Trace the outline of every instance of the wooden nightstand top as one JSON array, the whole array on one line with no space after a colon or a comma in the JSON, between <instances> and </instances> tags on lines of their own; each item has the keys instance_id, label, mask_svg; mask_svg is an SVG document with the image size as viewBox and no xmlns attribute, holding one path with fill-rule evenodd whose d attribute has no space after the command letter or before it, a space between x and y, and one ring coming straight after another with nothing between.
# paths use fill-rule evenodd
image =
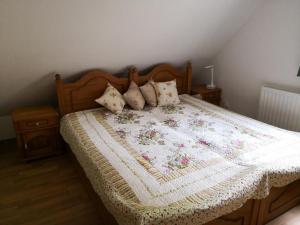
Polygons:
<instances>
[{"instance_id":1,"label":"wooden nightstand top","mask_svg":"<svg viewBox=\"0 0 300 225\"><path fill-rule=\"evenodd\" d=\"M14 122L32 119L41 118L58 117L59 115L55 108L48 106L41 106L37 107L26 107L17 109L12 112L12 118Z\"/></svg>"},{"instance_id":2,"label":"wooden nightstand top","mask_svg":"<svg viewBox=\"0 0 300 225\"><path fill-rule=\"evenodd\" d=\"M221 102L221 89L219 88L212 89L208 89L205 84L200 84L198 85L194 85L192 88L192 95L200 95L202 100L203 100L210 103L220 106Z\"/></svg>"},{"instance_id":3,"label":"wooden nightstand top","mask_svg":"<svg viewBox=\"0 0 300 225\"><path fill-rule=\"evenodd\" d=\"M221 92L221 89L217 87L218 88L212 89L208 89L206 86L206 84L200 84L196 85L193 85L192 88L192 94L208 94L212 93Z\"/></svg>"}]
</instances>

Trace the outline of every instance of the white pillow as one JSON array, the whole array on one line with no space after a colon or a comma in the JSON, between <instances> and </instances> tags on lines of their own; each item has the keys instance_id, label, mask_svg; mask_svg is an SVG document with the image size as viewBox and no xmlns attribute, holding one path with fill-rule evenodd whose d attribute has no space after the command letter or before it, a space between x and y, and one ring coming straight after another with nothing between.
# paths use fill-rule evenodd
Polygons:
<instances>
[{"instance_id":1,"label":"white pillow","mask_svg":"<svg viewBox=\"0 0 300 225\"><path fill-rule=\"evenodd\" d=\"M164 82L155 82L155 85L154 85L157 97L158 105L159 106L172 105L179 104L180 102L180 101L177 90L176 83L176 79L173 79L175 80Z\"/></svg>"},{"instance_id":2,"label":"white pillow","mask_svg":"<svg viewBox=\"0 0 300 225\"><path fill-rule=\"evenodd\" d=\"M94 101L103 106L112 112L116 114L117 114L121 113L126 103L122 96L117 89L113 87L109 82L105 91L101 97Z\"/></svg>"},{"instance_id":3,"label":"white pillow","mask_svg":"<svg viewBox=\"0 0 300 225\"><path fill-rule=\"evenodd\" d=\"M130 107L136 110L141 110L144 108L145 102L144 98L139 88L135 82L133 81L131 81L130 85L126 93L123 94L123 96L128 105L132 106Z\"/></svg>"},{"instance_id":4,"label":"white pillow","mask_svg":"<svg viewBox=\"0 0 300 225\"><path fill-rule=\"evenodd\" d=\"M145 85L141 86L140 87L141 92L145 100L149 105L154 107L157 106L157 98L156 93L154 88L154 84L155 85L153 80L149 80Z\"/></svg>"}]
</instances>

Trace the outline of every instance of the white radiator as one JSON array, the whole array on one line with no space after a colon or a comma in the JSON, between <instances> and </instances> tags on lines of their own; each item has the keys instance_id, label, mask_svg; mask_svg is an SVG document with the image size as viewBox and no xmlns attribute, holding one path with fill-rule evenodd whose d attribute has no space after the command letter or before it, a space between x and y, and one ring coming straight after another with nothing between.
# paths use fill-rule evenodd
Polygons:
<instances>
[{"instance_id":1,"label":"white radiator","mask_svg":"<svg viewBox=\"0 0 300 225\"><path fill-rule=\"evenodd\" d=\"M278 127L294 131L300 131L300 94L283 90L281 90L269 87L263 86L261 92L259 106L258 120L262 121L269 124L274 125Z\"/></svg>"}]
</instances>

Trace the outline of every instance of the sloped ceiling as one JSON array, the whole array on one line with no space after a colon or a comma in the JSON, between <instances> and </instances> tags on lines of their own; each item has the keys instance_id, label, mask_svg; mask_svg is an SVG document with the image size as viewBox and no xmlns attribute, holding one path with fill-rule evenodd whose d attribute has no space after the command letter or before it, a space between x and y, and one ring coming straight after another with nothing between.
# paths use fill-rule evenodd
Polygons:
<instances>
[{"instance_id":1,"label":"sloped ceiling","mask_svg":"<svg viewBox=\"0 0 300 225\"><path fill-rule=\"evenodd\" d=\"M168 62L180 65L187 60L192 60L194 68L194 77L198 73L203 63L212 58L237 31L263 0L153 0L149 1L143 0L0 0L0 116L8 114L14 107L51 103L55 102L55 95L53 73L58 71L64 78L92 68L100 68L112 72L119 72L130 65L135 65L141 69L159 62Z\"/></svg>"}]
</instances>

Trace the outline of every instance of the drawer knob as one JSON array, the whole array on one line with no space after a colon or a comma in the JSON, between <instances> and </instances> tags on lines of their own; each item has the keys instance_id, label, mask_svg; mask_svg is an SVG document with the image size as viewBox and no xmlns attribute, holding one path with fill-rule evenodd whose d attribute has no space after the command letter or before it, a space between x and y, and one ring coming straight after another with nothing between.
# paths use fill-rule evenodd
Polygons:
<instances>
[{"instance_id":1,"label":"drawer knob","mask_svg":"<svg viewBox=\"0 0 300 225\"><path fill-rule=\"evenodd\" d=\"M38 126L41 124L38 122L35 123L37 127Z\"/></svg>"}]
</instances>

